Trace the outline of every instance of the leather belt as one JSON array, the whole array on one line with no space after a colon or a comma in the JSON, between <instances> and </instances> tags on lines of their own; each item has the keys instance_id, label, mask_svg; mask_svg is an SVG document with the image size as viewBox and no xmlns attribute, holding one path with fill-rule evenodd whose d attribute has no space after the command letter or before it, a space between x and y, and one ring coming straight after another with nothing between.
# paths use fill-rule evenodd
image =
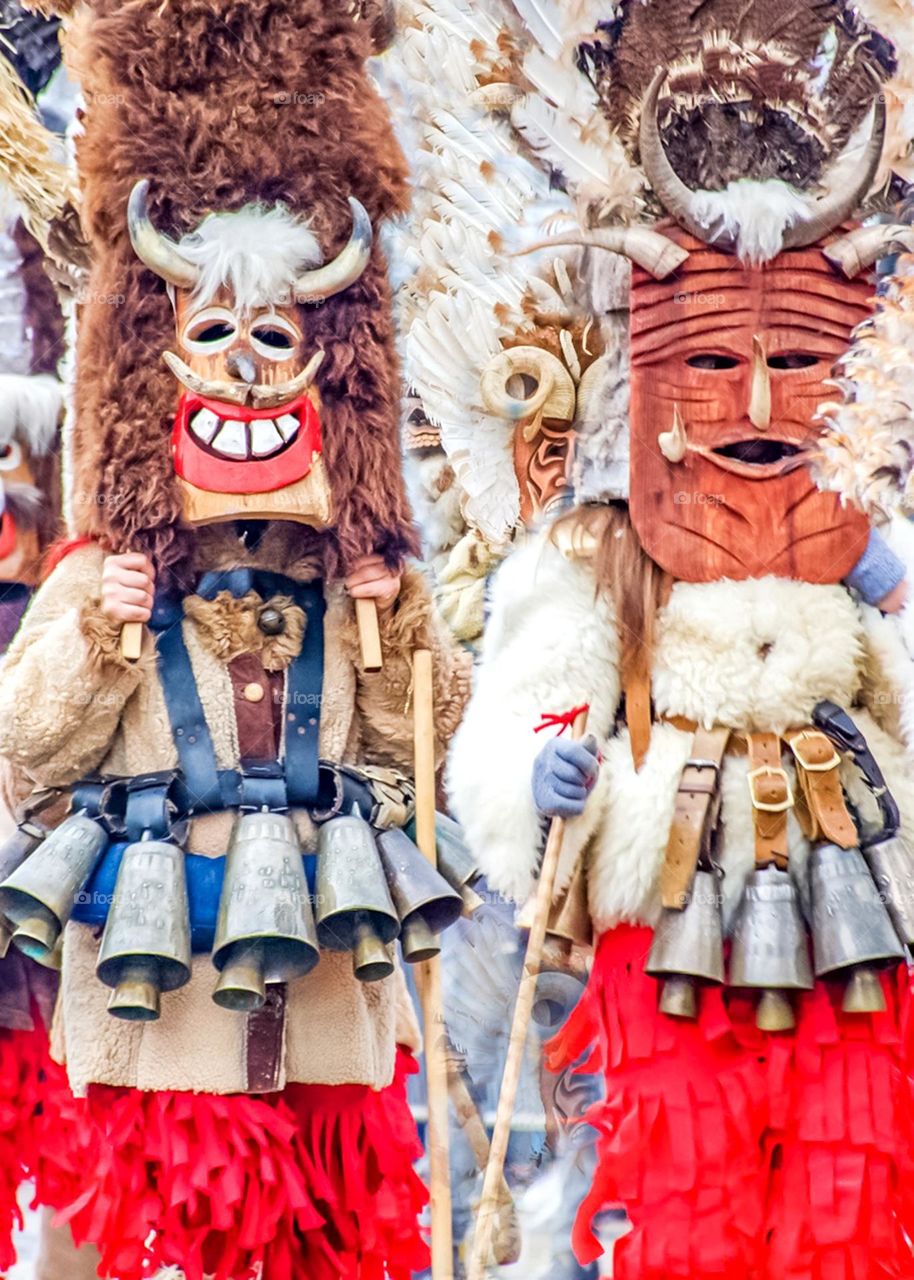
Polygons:
<instances>
[{"instance_id":1,"label":"leather belt","mask_svg":"<svg viewBox=\"0 0 914 1280\"><path fill-rule=\"evenodd\" d=\"M781 739L776 733L751 733L746 735L750 767L747 777L753 812L755 836L755 860L757 866L763 867L774 863L782 869L786 868L788 855L787 814L794 802L787 774L781 763Z\"/></svg>"},{"instance_id":2,"label":"leather belt","mask_svg":"<svg viewBox=\"0 0 914 1280\"><path fill-rule=\"evenodd\" d=\"M694 876L702 855L709 855L711 837L718 818L720 803L719 791L720 769L730 735L729 729L717 727L710 730L698 728L694 732L691 752L680 777L665 858L661 873L661 898L664 907L681 910L686 904Z\"/></svg>"},{"instance_id":3,"label":"leather belt","mask_svg":"<svg viewBox=\"0 0 914 1280\"><path fill-rule=\"evenodd\" d=\"M853 848L858 842L857 829L845 802L840 776L841 759L830 739L819 729L809 728L790 731L784 735L784 739L796 759L799 790L796 807L797 817L805 836L811 841L827 841L843 848Z\"/></svg>"}]
</instances>

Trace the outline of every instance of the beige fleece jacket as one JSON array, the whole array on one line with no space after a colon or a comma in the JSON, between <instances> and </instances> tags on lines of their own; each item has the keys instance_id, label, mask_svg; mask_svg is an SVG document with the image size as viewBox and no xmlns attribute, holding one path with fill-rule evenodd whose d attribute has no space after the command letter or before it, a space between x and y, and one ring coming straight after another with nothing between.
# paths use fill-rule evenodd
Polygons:
<instances>
[{"instance_id":1,"label":"beige fleece jacket","mask_svg":"<svg viewBox=\"0 0 914 1280\"><path fill-rule=\"evenodd\" d=\"M140 661L132 666L119 657L118 630L99 611L99 590L104 553L95 546L76 549L58 566L37 595L0 671L0 750L15 777L25 776L38 786L66 786L93 769L120 776L176 768L177 762L150 635ZM78 1094L91 1084L228 1093L246 1089L247 1016L220 1009L210 998L216 975L209 956L196 956L190 983L163 997L161 1020L144 1024L123 1023L106 1013L108 991L94 975L99 943L94 929L71 923L66 929L61 990L55 1022L54 1048ZM412 771L411 654L416 647L430 647L434 655L437 751L440 764L469 692L469 664L436 621L422 575L407 570L397 605L380 619L385 666L380 674L362 672L353 605L341 586L326 586L325 663L320 732L320 756L336 761L384 765ZM401 973L374 985L355 981L349 956L323 952L315 971L288 986L279 1082L364 1083L379 1089L392 1080L395 1041L416 1045L418 1032ZM270 601L287 615L282 637L264 637L254 622L262 601L253 593L239 602L224 593L211 602L189 598L182 628L220 768L239 766L229 659L257 650L267 670L283 670L301 647L301 614L287 598ZM272 525L255 553L245 553L228 530L201 531L201 561L213 569L251 564L306 581L316 575L313 562L290 560L288 526ZM194 853L224 855L232 822L230 813L194 820L186 844ZM314 832L307 814L295 814L304 843L313 848Z\"/></svg>"}]
</instances>

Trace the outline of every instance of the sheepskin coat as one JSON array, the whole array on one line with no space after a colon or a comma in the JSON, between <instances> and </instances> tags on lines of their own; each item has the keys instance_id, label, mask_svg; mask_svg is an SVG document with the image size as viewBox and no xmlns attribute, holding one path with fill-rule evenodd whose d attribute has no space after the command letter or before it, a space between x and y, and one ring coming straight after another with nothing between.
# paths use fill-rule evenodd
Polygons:
<instances>
[{"instance_id":1,"label":"sheepskin coat","mask_svg":"<svg viewBox=\"0 0 914 1280\"><path fill-rule=\"evenodd\" d=\"M6 658L0 681L0 748L14 776L27 775L36 786L66 786L93 770L120 776L175 768L178 763L150 636L142 659L133 666L120 658L118 629L99 610L99 592L104 553L92 544L68 555L40 589ZM65 933L61 994L55 1020L54 1045L78 1093L92 1083L156 1090L189 1090L226 1093L247 1089L247 1015L221 1010L211 999L216 975L209 955L195 955L191 983L163 997L161 1020L144 1024L120 1022L106 1013L108 991L95 976L99 941L94 929L71 922ZM378 675L362 672L353 605L341 586L326 583L325 660L319 743L322 759L412 770L411 655L418 646L433 651L439 759L459 719L467 691L466 664L434 620L423 578L408 570L397 605L380 618L385 665ZM417 1033L401 973L372 985L355 981L349 955L323 952L315 971L288 986L278 1082L361 1083L380 1089L393 1079L395 1041L415 1045ZM223 592L211 601L187 598L183 632L220 768L238 768L239 753L229 661L242 654L257 653L266 671L283 671L301 647L302 615L287 597L270 601L287 615L284 635L264 636L254 622L263 601L253 592L238 600ZM287 548L296 545L287 525L274 523L254 553L244 553L232 532L214 527L200 533L201 561L214 568L251 564L304 581L316 576L313 561L288 561ZM194 853L218 857L226 852L233 816L224 812L192 821L186 845ZM305 847L314 848L315 833L307 814L295 814Z\"/></svg>"},{"instance_id":2,"label":"sheepskin coat","mask_svg":"<svg viewBox=\"0 0 914 1280\"><path fill-rule=\"evenodd\" d=\"M662 721L654 724L649 751L640 772L634 769L627 729L615 727L620 698L619 640L611 603L598 593L590 560L566 558L556 546L540 537L510 557L498 572L477 684L449 761L449 795L469 841L494 888L522 902L530 893L542 846L542 827L531 793L531 768L544 739L534 731L542 713L559 713L585 701L590 703L589 729L597 736L604 761L583 815L567 825L556 893L566 886L582 850L586 850L591 911L599 931L621 922L655 924L660 910L659 880L681 771L690 754L691 734ZM683 716L698 723L751 731L780 731L809 724L815 703L828 698L850 711L878 760L908 824L914 824L914 774L910 750L914 703L914 671L897 624L854 601L847 589L768 577L755 580L676 585L660 615L652 675L655 717ZM747 758L728 754L722 773L722 887L725 921L729 921L755 859ZM789 817L790 867L801 888L808 846L792 813ZM873 801L851 765L843 765L843 782L856 805L875 820Z\"/></svg>"}]
</instances>

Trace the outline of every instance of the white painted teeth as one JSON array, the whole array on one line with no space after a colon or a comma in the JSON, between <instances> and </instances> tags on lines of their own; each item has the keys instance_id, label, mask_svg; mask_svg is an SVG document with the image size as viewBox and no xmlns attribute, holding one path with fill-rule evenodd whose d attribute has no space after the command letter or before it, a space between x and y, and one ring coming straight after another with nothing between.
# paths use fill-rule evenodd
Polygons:
<instances>
[{"instance_id":1,"label":"white painted teeth","mask_svg":"<svg viewBox=\"0 0 914 1280\"><path fill-rule=\"evenodd\" d=\"M288 441L294 436L298 429L299 424L299 420L294 414L283 414L275 420L276 426L281 434L284 441Z\"/></svg>"},{"instance_id":2,"label":"white painted teeth","mask_svg":"<svg viewBox=\"0 0 914 1280\"><path fill-rule=\"evenodd\" d=\"M220 424L220 419L211 409L201 408L194 416L190 424L191 432L208 445L211 442Z\"/></svg>"},{"instance_id":3,"label":"white painted teeth","mask_svg":"<svg viewBox=\"0 0 914 1280\"><path fill-rule=\"evenodd\" d=\"M265 458L278 451L295 437L300 425L298 417L293 414L285 414L274 420L269 418L255 419L247 423L233 419L222 419L213 411L207 408L200 408L191 419L188 425L192 435L212 448L214 452L233 459Z\"/></svg>"},{"instance_id":4,"label":"white painted teeth","mask_svg":"<svg viewBox=\"0 0 914 1280\"><path fill-rule=\"evenodd\" d=\"M246 457L248 452L245 425L242 421L235 420L226 420L212 442L212 447L217 451L231 457L240 458Z\"/></svg>"},{"instance_id":5,"label":"white painted teeth","mask_svg":"<svg viewBox=\"0 0 914 1280\"><path fill-rule=\"evenodd\" d=\"M251 435L251 449L254 457L263 457L269 455L282 446L284 442L283 438L272 420L255 420L250 423Z\"/></svg>"}]
</instances>

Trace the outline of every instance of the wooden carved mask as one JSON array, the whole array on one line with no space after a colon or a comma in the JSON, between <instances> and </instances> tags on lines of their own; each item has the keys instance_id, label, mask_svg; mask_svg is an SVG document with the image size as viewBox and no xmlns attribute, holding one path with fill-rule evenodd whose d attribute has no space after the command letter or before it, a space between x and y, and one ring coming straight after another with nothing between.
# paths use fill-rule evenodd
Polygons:
<instances>
[{"instance_id":1,"label":"wooden carved mask","mask_svg":"<svg viewBox=\"0 0 914 1280\"><path fill-rule=\"evenodd\" d=\"M299 308L294 304L258 308L247 313L234 306L230 292L223 288L203 306L195 305L191 295L179 289L174 300L180 361L168 361L182 384L173 440L175 467L182 488L186 518L197 524L240 516L285 518L319 525L326 524L330 518L329 491L323 472L319 398L312 382L318 357L305 351Z\"/></svg>"},{"instance_id":2,"label":"wooden carved mask","mask_svg":"<svg viewBox=\"0 0 914 1280\"><path fill-rule=\"evenodd\" d=\"M848 281L837 275L817 248L785 252L763 266L752 267L676 232L691 255L674 277L660 283L638 268L633 268L631 318L631 427L630 512L640 540L653 559L676 578L696 582L778 575L813 582L839 582L851 569L865 549L869 526L857 511L842 508L837 495L817 491L806 463L821 434L814 412L828 397L826 381L849 344L852 329L870 313L870 286L865 279Z\"/></svg>"}]
</instances>

